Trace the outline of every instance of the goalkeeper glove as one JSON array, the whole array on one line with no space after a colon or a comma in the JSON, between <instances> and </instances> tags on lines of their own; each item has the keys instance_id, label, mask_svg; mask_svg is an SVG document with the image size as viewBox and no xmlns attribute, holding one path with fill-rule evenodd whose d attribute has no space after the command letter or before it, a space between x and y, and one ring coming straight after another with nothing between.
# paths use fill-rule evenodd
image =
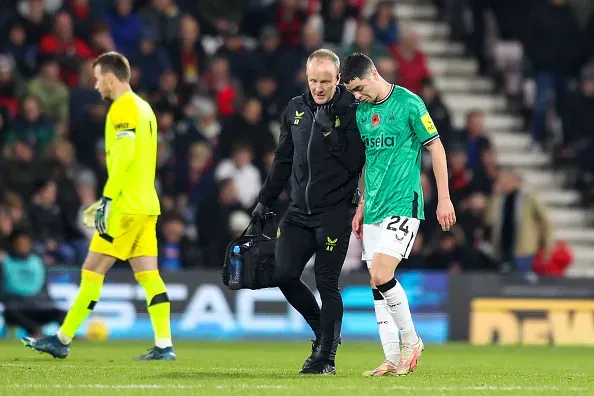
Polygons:
<instances>
[{"instance_id":1,"label":"goalkeeper glove","mask_svg":"<svg viewBox=\"0 0 594 396\"><path fill-rule=\"evenodd\" d=\"M83 213L83 222L86 227L91 229L95 229L95 220L96 212L101 203L101 201L97 201L88 207Z\"/></svg>"},{"instance_id":2,"label":"goalkeeper glove","mask_svg":"<svg viewBox=\"0 0 594 396\"><path fill-rule=\"evenodd\" d=\"M100 203L97 209L95 216L95 227L99 234L107 234L107 222L109 214L111 203L111 199L107 197L103 196L99 202Z\"/></svg>"}]
</instances>

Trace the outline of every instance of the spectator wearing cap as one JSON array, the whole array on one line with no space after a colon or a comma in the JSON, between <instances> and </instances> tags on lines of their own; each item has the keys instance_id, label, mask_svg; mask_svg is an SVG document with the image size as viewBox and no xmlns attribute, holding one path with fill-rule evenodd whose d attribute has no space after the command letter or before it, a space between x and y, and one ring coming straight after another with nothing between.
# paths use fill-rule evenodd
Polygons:
<instances>
[{"instance_id":1,"label":"spectator wearing cap","mask_svg":"<svg viewBox=\"0 0 594 396\"><path fill-rule=\"evenodd\" d=\"M375 38L377 41L389 47L398 43L399 36L398 38L399 32L398 27L394 13L394 1L380 1L377 6L376 11L370 18L370 23L373 29Z\"/></svg>"},{"instance_id":2,"label":"spectator wearing cap","mask_svg":"<svg viewBox=\"0 0 594 396\"><path fill-rule=\"evenodd\" d=\"M149 31L144 31L140 41L139 46L130 60L130 63L134 64L141 70L140 81L142 87L150 91L154 90L158 87L159 77L163 72L172 68L167 52L163 48L156 40L154 34Z\"/></svg>"},{"instance_id":3,"label":"spectator wearing cap","mask_svg":"<svg viewBox=\"0 0 594 396\"><path fill-rule=\"evenodd\" d=\"M179 38L177 42L168 48L173 68L178 74L182 85L191 87L197 84L209 66L208 57L201 41L201 35L200 26L195 18L187 13L181 16Z\"/></svg>"},{"instance_id":4,"label":"spectator wearing cap","mask_svg":"<svg viewBox=\"0 0 594 396\"><path fill-rule=\"evenodd\" d=\"M114 8L104 17L107 23L115 44L119 48L126 54L132 54L139 44L142 32L142 22L138 13L133 10L133 0L116 0Z\"/></svg>"},{"instance_id":5,"label":"spectator wearing cap","mask_svg":"<svg viewBox=\"0 0 594 396\"><path fill-rule=\"evenodd\" d=\"M39 44L40 55L50 55L59 62L62 80L70 87L76 86L77 80L77 75L80 61L93 56L93 52L85 42L74 35L71 16L66 12L61 12L56 15L54 25L54 32L44 35Z\"/></svg>"},{"instance_id":6,"label":"spectator wearing cap","mask_svg":"<svg viewBox=\"0 0 594 396\"><path fill-rule=\"evenodd\" d=\"M562 115L563 125L563 143L559 154L562 159L571 159L577 156L582 156L588 160L585 163L590 170L594 172L594 161L591 160L594 135L594 63L584 67L581 74L581 82L578 88L570 93L564 106L564 111Z\"/></svg>"},{"instance_id":7,"label":"spectator wearing cap","mask_svg":"<svg viewBox=\"0 0 594 396\"><path fill-rule=\"evenodd\" d=\"M141 10L140 13L142 24L152 32L157 42L166 47L174 45L178 40L180 25L181 13L174 0L151 0L149 6Z\"/></svg>"},{"instance_id":8,"label":"spectator wearing cap","mask_svg":"<svg viewBox=\"0 0 594 396\"><path fill-rule=\"evenodd\" d=\"M208 142L213 147L217 146L222 127L217 116L217 107L215 102L210 98L202 96L195 96L188 105L188 115L194 119L199 132Z\"/></svg>"},{"instance_id":9,"label":"spectator wearing cap","mask_svg":"<svg viewBox=\"0 0 594 396\"><path fill-rule=\"evenodd\" d=\"M23 89L23 83L17 78L15 78L16 73L15 72L13 58L7 55L0 55L0 106L7 108L10 112L11 118L17 115L19 104L18 99L21 97Z\"/></svg>"},{"instance_id":10,"label":"spectator wearing cap","mask_svg":"<svg viewBox=\"0 0 594 396\"><path fill-rule=\"evenodd\" d=\"M16 22L10 29L8 33L8 40L4 42L1 51L12 56L15 62L16 70L21 77L25 78L29 78L34 74L37 60L37 45L27 42L26 32L22 25Z\"/></svg>"},{"instance_id":11,"label":"spectator wearing cap","mask_svg":"<svg viewBox=\"0 0 594 396\"><path fill-rule=\"evenodd\" d=\"M30 81L27 88L28 94L37 98L41 106L42 113L55 123L66 123L69 119L69 107L70 103L69 98L70 92L67 86L60 79L60 67L57 61L49 59L43 63L40 75Z\"/></svg>"},{"instance_id":12,"label":"spectator wearing cap","mask_svg":"<svg viewBox=\"0 0 594 396\"><path fill-rule=\"evenodd\" d=\"M399 84L417 94L420 92L422 82L431 77L427 62L427 58L420 48L418 34L409 26L404 26L402 30L398 43L391 46L391 53L398 63L399 69Z\"/></svg>"},{"instance_id":13,"label":"spectator wearing cap","mask_svg":"<svg viewBox=\"0 0 594 396\"><path fill-rule=\"evenodd\" d=\"M41 106L39 100L34 96L26 96L22 103L22 111L16 119L7 133L4 138L4 143L9 144L17 140L27 144L33 149L35 153L39 154L43 153L48 144L56 135L55 130L51 122L41 112Z\"/></svg>"}]
</instances>

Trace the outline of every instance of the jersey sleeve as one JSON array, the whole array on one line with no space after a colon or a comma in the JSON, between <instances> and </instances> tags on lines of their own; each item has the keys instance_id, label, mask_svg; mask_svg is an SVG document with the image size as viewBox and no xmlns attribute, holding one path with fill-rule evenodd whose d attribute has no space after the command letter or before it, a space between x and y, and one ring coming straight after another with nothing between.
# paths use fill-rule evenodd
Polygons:
<instances>
[{"instance_id":1,"label":"jersey sleeve","mask_svg":"<svg viewBox=\"0 0 594 396\"><path fill-rule=\"evenodd\" d=\"M409 121L414 133L422 145L426 145L439 138L439 134L424 103L420 97L414 94L409 103Z\"/></svg>"},{"instance_id":2,"label":"jersey sleeve","mask_svg":"<svg viewBox=\"0 0 594 396\"><path fill-rule=\"evenodd\" d=\"M110 117L109 121L112 125L116 135L116 139L133 136L135 134L138 120L138 110L134 101L126 101L122 103L115 103L110 112Z\"/></svg>"},{"instance_id":3,"label":"jersey sleeve","mask_svg":"<svg viewBox=\"0 0 594 396\"><path fill-rule=\"evenodd\" d=\"M111 109L108 122L111 123L115 134L115 138L109 148L110 158L111 156L110 165L108 171L108 179L104 188L103 195L111 199L115 199L119 196L124 185L128 169L135 155L135 142L138 111L134 102L115 103L115 108Z\"/></svg>"}]
</instances>

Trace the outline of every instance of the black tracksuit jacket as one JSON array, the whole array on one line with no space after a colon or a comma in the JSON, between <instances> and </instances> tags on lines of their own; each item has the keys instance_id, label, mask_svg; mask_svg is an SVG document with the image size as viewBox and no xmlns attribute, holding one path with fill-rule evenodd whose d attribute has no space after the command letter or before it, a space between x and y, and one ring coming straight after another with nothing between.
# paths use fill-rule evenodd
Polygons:
<instances>
[{"instance_id":1,"label":"black tracksuit jacket","mask_svg":"<svg viewBox=\"0 0 594 396\"><path fill-rule=\"evenodd\" d=\"M354 97L342 86L338 86L337 91L329 103L334 105L335 123L331 133L325 138L319 125L314 119L317 106L310 93L295 97L288 104L283 117L279 142L270 173L262 187L258 201L269 207L274 203L290 178L291 186L289 212L305 215L317 215L347 204L352 201L365 160L365 149L356 124L356 103Z\"/></svg>"}]
</instances>

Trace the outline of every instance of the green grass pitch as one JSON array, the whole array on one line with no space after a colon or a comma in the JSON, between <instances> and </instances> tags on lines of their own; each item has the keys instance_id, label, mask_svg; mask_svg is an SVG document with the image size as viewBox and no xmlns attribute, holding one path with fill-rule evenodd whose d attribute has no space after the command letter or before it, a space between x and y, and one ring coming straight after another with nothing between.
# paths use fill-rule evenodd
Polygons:
<instances>
[{"instance_id":1,"label":"green grass pitch","mask_svg":"<svg viewBox=\"0 0 594 396\"><path fill-rule=\"evenodd\" d=\"M138 362L130 360L151 345L146 342L116 342L94 343L75 340L69 358L62 360L38 354L25 348L17 340L0 341L0 395L211 395L222 394L245 395L310 395L320 394L336 396L392 394L421 395L540 395L547 394L570 395L594 395L594 348L468 346L460 344L440 345L428 345L416 371L406 377L365 378L359 373L377 366L384 358L379 344L346 342L340 347L337 361L338 375L322 377L302 376L297 374L311 347L307 342L176 342L178 360L174 362Z\"/></svg>"}]
</instances>

